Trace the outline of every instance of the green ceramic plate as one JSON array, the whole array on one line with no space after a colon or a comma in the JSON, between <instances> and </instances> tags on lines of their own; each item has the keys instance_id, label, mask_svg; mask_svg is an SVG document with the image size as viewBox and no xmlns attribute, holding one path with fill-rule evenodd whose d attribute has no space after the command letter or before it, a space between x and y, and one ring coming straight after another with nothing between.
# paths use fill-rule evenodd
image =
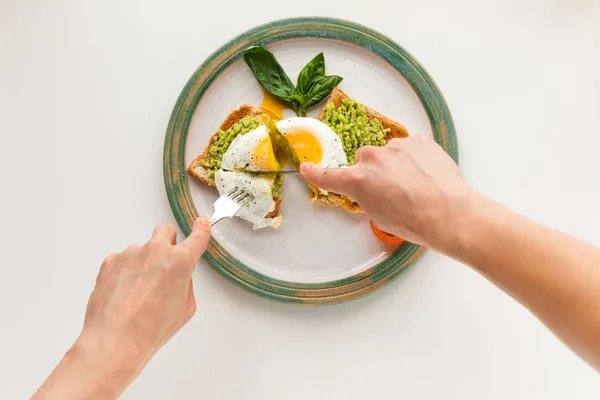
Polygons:
<instances>
[{"instance_id":1,"label":"green ceramic plate","mask_svg":"<svg viewBox=\"0 0 600 400\"><path fill-rule=\"evenodd\" d=\"M167 192L174 215L185 234L189 234L191 224L199 214L210 215L217 193L188 178L186 167L205 147L217 128L230 111L245 103L259 105L263 97L260 87L241 58L242 50L253 45L264 45L273 51L294 82L302 66L319 52L325 53L327 73L345 77L340 87L353 98L406 125L410 132L430 135L456 160L458 159L456 138L452 118L442 95L432 79L421 65L405 50L390 39L371 29L351 22L327 18L300 18L276 21L245 32L216 51L197 69L184 88L173 110L167 131L164 150L164 175ZM217 272L248 291L274 300L306 304L329 304L350 300L369 293L392 281L413 265L425 251L424 247L406 243L397 249L377 242L370 230L367 217L335 209L315 206L309 203L307 189L301 180L290 177L285 182L281 214L285 217L279 230L265 229L254 231L248 223L237 218L219 222L213 229L213 236L204 257ZM316 116L321 105L309 111L309 116Z\"/></svg>"}]
</instances>

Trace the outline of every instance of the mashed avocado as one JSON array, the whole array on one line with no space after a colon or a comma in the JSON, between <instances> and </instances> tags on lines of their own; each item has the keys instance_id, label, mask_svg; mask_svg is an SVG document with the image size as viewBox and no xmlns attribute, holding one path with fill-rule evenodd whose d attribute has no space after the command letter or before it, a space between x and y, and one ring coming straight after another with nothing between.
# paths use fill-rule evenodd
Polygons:
<instances>
[{"instance_id":1,"label":"mashed avocado","mask_svg":"<svg viewBox=\"0 0 600 400\"><path fill-rule=\"evenodd\" d=\"M275 199L279 196L279 192L281 185L283 181L283 174L277 174L275 177L274 183L272 189L272 198Z\"/></svg>"},{"instance_id":2,"label":"mashed avocado","mask_svg":"<svg viewBox=\"0 0 600 400\"><path fill-rule=\"evenodd\" d=\"M386 143L385 137L389 129L384 128L381 121L377 119L373 119L369 121L366 111L359 103L352 99L344 99L341 105L337 108L331 103L327 105L324 116L322 121L335 131L342 141L343 147L350 164L355 164L355 154L358 148L365 145L382 146Z\"/></svg>"},{"instance_id":3,"label":"mashed avocado","mask_svg":"<svg viewBox=\"0 0 600 400\"><path fill-rule=\"evenodd\" d=\"M239 135L243 135L257 128L260 124L257 119L250 117L245 117L236 123L226 131L225 131L219 129L216 133L218 137L212 144L208 150L208 154L203 163L204 167L210 170L209 177L214 178L214 174L221 166L221 162L224 154L227 150L233 140Z\"/></svg>"}]
</instances>

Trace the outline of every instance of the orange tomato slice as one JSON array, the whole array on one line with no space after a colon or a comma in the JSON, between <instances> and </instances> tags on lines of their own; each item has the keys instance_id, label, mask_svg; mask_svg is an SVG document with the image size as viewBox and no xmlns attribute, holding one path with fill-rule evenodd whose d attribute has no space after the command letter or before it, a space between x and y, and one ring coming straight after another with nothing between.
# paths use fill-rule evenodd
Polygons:
<instances>
[{"instance_id":1,"label":"orange tomato slice","mask_svg":"<svg viewBox=\"0 0 600 400\"><path fill-rule=\"evenodd\" d=\"M401 245L405 240L401 238L395 236L381 230L374 225L373 221L370 221L370 225L373 232L378 239L385 243L393 245Z\"/></svg>"}]
</instances>

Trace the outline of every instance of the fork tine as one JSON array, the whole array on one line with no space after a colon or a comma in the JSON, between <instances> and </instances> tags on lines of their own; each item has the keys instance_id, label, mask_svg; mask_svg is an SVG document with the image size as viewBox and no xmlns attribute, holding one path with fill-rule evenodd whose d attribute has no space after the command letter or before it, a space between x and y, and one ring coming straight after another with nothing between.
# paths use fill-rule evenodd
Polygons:
<instances>
[{"instance_id":1,"label":"fork tine","mask_svg":"<svg viewBox=\"0 0 600 400\"><path fill-rule=\"evenodd\" d=\"M231 198L232 200L237 201L246 195L246 192L242 190L241 191L237 193L233 196Z\"/></svg>"},{"instance_id":2,"label":"fork tine","mask_svg":"<svg viewBox=\"0 0 600 400\"><path fill-rule=\"evenodd\" d=\"M238 201L238 204L242 207L243 207L250 203L254 198L254 196L247 194L248 195L244 197Z\"/></svg>"},{"instance_id":3,"label":"fork tine","mask_svg":"<svg viewBox=\"0 0 600 400\"><path fill-rule=\"evenodd\" d=\"M242 196L246 194L246 192L242 189L240 189L227 196L231 199L235 201L236 201Z\"/></svg>"},{"instance_id":4,"label":"fork tine","mask_svg":"<svg viewBox=\"0 0 600 400\"><path fill-rule=\"evenodd\" d=\"M238 201L242 201L249 196L251 195L247 193L244 193L237 198Z\"/></svg>"},{"instance_id":5,"label":"fork tine","mask_svg":"<svg viewBox=\"0 0 600 400\"><path fill-rule=\"evenodd\" d=\"M232 191L227 194L227 197L231 198L235 196L237 194L239 194L240 190L238 187L235 187ZM243 192L242 190L241 192Z\"/></svg>"}]
</instances>

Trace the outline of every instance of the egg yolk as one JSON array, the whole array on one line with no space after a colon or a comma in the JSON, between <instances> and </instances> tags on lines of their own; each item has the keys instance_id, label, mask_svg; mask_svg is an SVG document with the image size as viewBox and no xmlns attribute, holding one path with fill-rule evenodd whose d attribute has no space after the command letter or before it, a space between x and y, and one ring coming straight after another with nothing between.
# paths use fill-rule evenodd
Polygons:
<instances>
[{"instance_id":1,"label":"egg yolk","mask_svg":"<svg viewBox=\"0 0 600 400\"><path fill-rule=\"evenodd\" d=\"M322 147L319 141L312 133L305 131L293 131L295 132L290 132L285 136L290 146L293 148L301 162L305 162L320 163L323 157L323 152Z\"/></svg>"},{"instance_id":2,"label":"egg yolk","mask_svg":"<svg viewBox=\"0 0 600 400\"><path fill-rule=\"evenodd\" d=\"M253 155L254 161L257 167L263 170L278 170L279 168L273 149L272 143L269 136L267 136L255 147Z\"/></svg>"},{"instance_id":3,"label":"egg yolk","mask_svg":"<svg viewBox=\"0 0 600 400\"><path fill-rule=\"evenodd\" d=\"M283 109L287 108L287 106L281 102L274 96L265 90L263 90L263 100L260 106L264 111L272 117L278 120L283 119Z\"/></svg>"}]
</instances>

